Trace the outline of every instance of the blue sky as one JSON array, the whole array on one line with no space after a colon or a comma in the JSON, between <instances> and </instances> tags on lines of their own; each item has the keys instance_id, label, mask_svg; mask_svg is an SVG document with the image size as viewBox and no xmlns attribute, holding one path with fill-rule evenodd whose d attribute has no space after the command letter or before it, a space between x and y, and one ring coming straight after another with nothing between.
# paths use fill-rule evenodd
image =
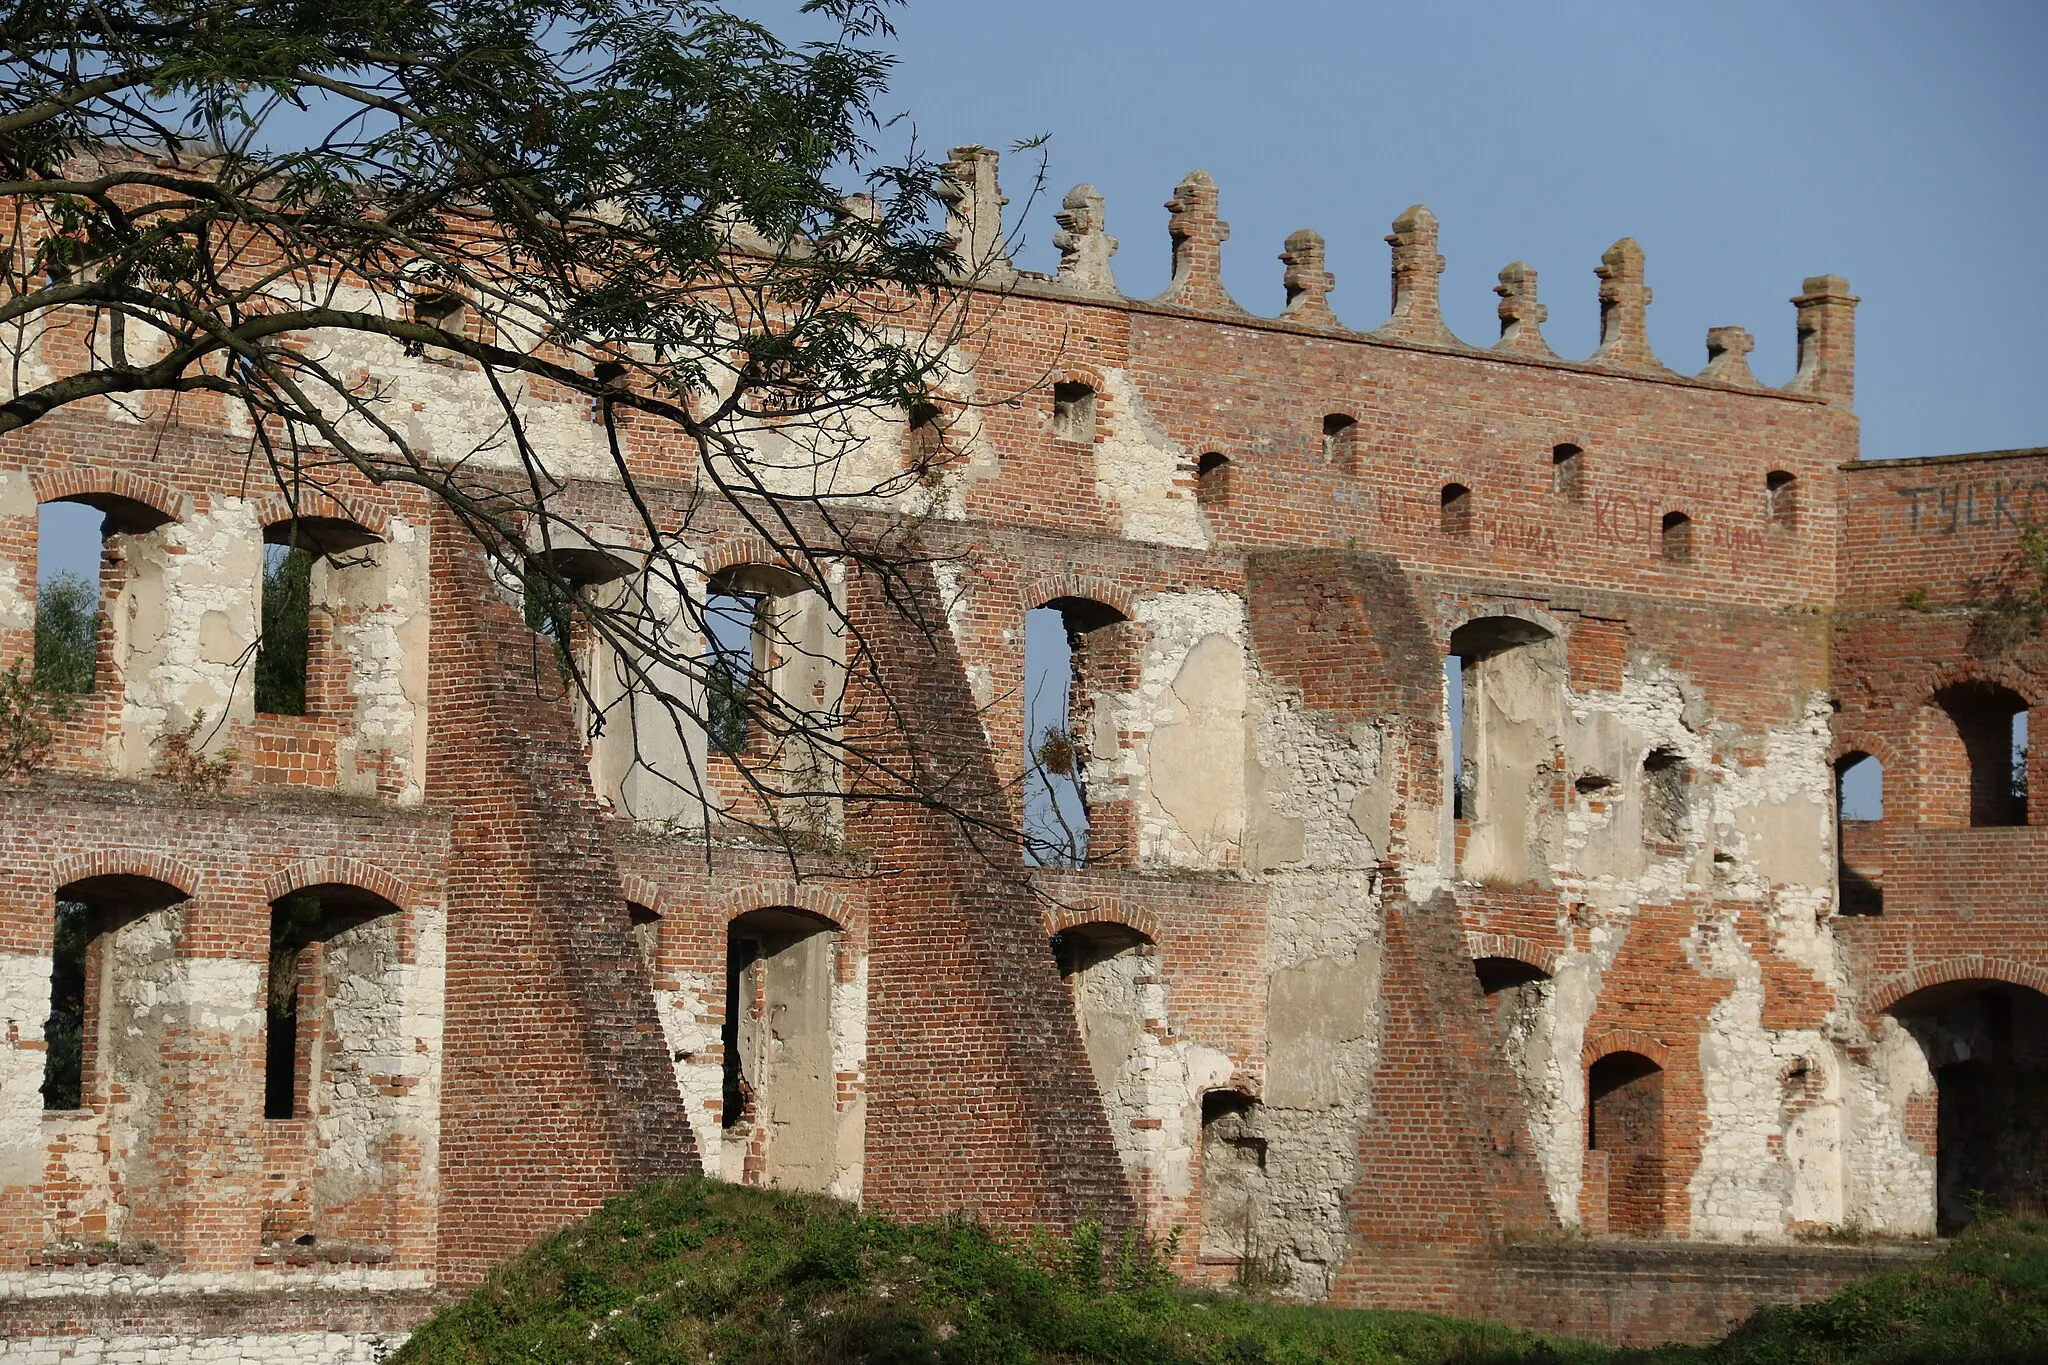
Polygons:
<instances>
[{"instance_id":1,"label":"blue sky","mask_svg":"<svg viewBox=\"0 0 2048 1365\"><path fill-rule=\"evenodd\" d=\"M1707 327L1738 323L1758 338L1752 365L1768 383L1791 375L1794 295L1807 274L1843 273L1860 295L1858 401L1867 458L2048 445L2048 329L2039 318L2048 288L2043 222L2048 222L2048 4L1783 3L1518 5L1457 0L1403 6L1306 2L1283 8L1193 0L1042 0L1031 7L913 0L898 13L900 63L889 107L909 112L927 148L1050 135L1047 190L1025 218L1024 266L1051 269L1050 214L1068 187L1088 180L1106 194L1119 282L1128 294L1156 293L1168 280L1165 200L1182 174L1201 166L1216 176L1233 236L1225 248L1226 281L1247 308L1277 312L1282 298L1277 253L1290 230L1311 226L1328 238L1337 312L1352 327L1373 328L1387 315L1387 225L1409 203L1427 202L1442 220L1444 310L1455 332L1478 345L1498 336L1493 287L1500 266L1524 258L1539 268L1551 342L1562 355L1588 355L1596 342L1598 257L1618 237L1635 236L1648 255L1653 343L1665 364L1690 373L1704 366ZM1005 189L1022 210L1036 154L1005 156Z\"/></svg>"}]
</instances>

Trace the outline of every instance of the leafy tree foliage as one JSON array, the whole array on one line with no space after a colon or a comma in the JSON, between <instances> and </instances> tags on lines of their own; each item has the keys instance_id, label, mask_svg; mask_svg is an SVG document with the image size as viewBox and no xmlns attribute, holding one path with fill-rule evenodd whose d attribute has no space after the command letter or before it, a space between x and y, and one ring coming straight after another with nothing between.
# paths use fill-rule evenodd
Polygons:
<instances>
[{"instance_id":1,"label":"leafy tree foliage","mask_svg":"<svg viewBox=\"0 0 2048 1365\"><path fill-rule=\"evenodd\" d=\"M440 502L569 643L568 617L591 648L561 651L594 730L655 724L727 735L733 706L810 760L767 759L747 769L770 811L857 785L865 799L939 801L914 765L860 752L840 697L734 690L704 646L706 596L687 545L708 526L746 525L776 564L819 593L848 641L846 673L883 688L839 579L860 574L876 599L927 631L916 526L943 493L946 442L917 442L881 461L859 457L881 421L928 409L962 329L952 239L937 225L939 169L915 152L889 165L870 146L889 69L889 0L792 0L788 41L754 16L703 0L29 0L0 13L0 221L12 235L0 285L0 342L17 360L57 337L86 359L52 373L17 364L0 396L0 436L92 399L248 434L253 453L297 512L317 514L359 482L412 485ZM568 509L576 474L533 429L538 411L584 402L634 524L600 529ZM413 418L419 360L494 414L481 435L434 434ZM260 680L266 709L293 712L299 642L267 600ZM688 481L681 525L648 494L648 449ZM591 563L626 566L626 582L594 592ZM301 559L274 579L281 589L303 583Z\"/></svg>"},{"instance_id":2,"label":"leafy tree foliage","mask_svg":"<svg viewBox=\"0 0 2048 1365\"><path fill-rule=\"evenodd\" d=\"M255 709L262 714L304 715L306 702L311 571L316 557L305 547L291 547L278 554L266 556L262 594L262 622L255 668Z\"/></svg>"},{"instance_id":3,"label":"leafy tree foliage","mask_svg":"<svg viewBox=\"0 0 2048 1365\"><path fill-rule=\"evenodd\" d=\"M44 580L38 587L34 643L34 679L37 686L48 692L71 694L87 693L93 690L97 638L100 622L96 587L75 573L60 572Z\"/></svg>"}]
</instances>

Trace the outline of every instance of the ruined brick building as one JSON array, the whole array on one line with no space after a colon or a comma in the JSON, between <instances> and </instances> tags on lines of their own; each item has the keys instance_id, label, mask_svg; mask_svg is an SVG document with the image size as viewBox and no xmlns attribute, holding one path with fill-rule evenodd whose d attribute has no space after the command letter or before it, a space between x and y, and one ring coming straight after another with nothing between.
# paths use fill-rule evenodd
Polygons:
<instances>
[{"instance_id":1,"label":"ruined brick building","mask_svg":"<svg viewBox=\"0 0 2048 1365\"><path fill-rule=\"evenodd\" d=\"M1338 322L1319 236L1286 240L1286 311L1250 315L1222 287L1217 188L1198 171L1170 201L1173 285L1155 300L1119 294L1099 195L1067 196L1056 277L996 269L948 438L963 450L933 532L973 554L940 591L950 631L890 662L929 730L1001 780L1025 770L1025 614L1058 611L1074 655L1071 699L1092 853L1082 866L992 867L942 815L868 810L798 870L774 850L691 838L544 677L545 649L447 512L400 487L361 487L296 514L249 467L246 434L202 406L70 408L0 447L0 650L31 647L40 504L80 502L106 513L98 669L46 772L0 790L0 1338L57 1338L81 1360L115 1340L239 1341L290 1358L350 1358L549 1228L640 1178L688 1170L830 1192L913 1218L967 1209L1002 1228L1096 1216L1182 1234L1181 1269L1214 1281L1255 1271L1304 1296L1469 1312L1620 1338L1708 1332L1761 1297L1816 1293L1902 1253L1814 1245L1847 1229L1913 1239L1955 1226L1973 1203L2039 1200L2048 1177L2048 838L2024 721L2048 695L2039 649L1985 627L2026 519L2048 517L2048 451L1860 462L1853 402L1855 296L1831 274L1797 293L1798 373L1777 388L1752 375L1742 327L1711 330L1704 370L1681 374L1650 351L1643 253L1623 239L1598 264L1601 346L1583 361L1552 354L1529 267L1501 270L1498 341L1461 341L1441 321L1436 220L1416 206L1392 226L1392 316L1369 332ZM264 553L297 519L340 557L315 569L304 715L259 713L244 668L258 632ZM58 903L87 906L83 1074L77 1108L43 1105ZM374 359L409 390L424 438L463 443L465 373L392 348ZM533 420L602 522L611 494L584 403L533 396ZM736 521L701 545L702 572L798 618L808 607ZM204 711L240 757L218 794L166 780L161 740ZM273 924L309 894L324 915L298 959L293 1033L266 1026ZM953 163L963 241L994 241L994 155L966 148ZM1840 774L1881 763L1882 818L1838 819ZM689 469L647 480L684 500Z\"/></svg>"}]
</instances>

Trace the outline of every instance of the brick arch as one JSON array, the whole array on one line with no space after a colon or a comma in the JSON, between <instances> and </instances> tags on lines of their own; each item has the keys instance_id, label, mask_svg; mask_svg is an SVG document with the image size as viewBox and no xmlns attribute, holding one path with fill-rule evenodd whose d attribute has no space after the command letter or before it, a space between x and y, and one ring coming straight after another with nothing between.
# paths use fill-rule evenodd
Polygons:
<instances>
[{"instance_id":1,"label":"brick arch","mask_svg":"<svg viewBox=\"0 0 2048 1365\"><path fill-rule=\"evenodd\" d=\"M1890 740L1877 733L1856 728L1845 729L1837 725L1829 753L1830 766L1851 753L1863 753L1877 759L1883 767L1888 786L1895 773L1903 773L1906 769L1905 763Z\"/></svg>"},{"instance_id":2,"label":"brick arch","mask_svg":"<svg viewBox=\"0 0 2048 1365\"><path fill-rule=\"evenodd\" d=\"M748 534L735 534L716 538L704 544L699 553L699 570L707 577L727 569L747 565L759 565L788 570L787 557L778 553L760 536Z\"/></svg>"},{"instance_id":3,"label":"brick arch","mask_svg":"<svg viewBox=\"0 0 2048 1365\"><path fill-rule=\"evenodd\" d=\"M1062 369L1046 375L1047 394L1050 399L1054 383L1075 383L1087 386L1095 395L1095 441L1099 442L1115 434L1116 405L1102 372L1085 364L1069 363Z\"/></svg>"},{"instance_id":4,"label":"brick arch","mask_svg":"<svg viewBox=\"0 0 2048 1365\"><path fill-rule=\"evenodd\" d=\"M1104 375L1100 370L1082 363L1069 362L1060 370L1047 376L1052 382L1066 382L1084 384L1095 390L1099 397L1104 394L1106 383Z\"/></svg>"},{"instance_id":5,"label":"brick arch","mask_svg":"<svg viewBox=\"0 0 2048 1365\"><path fill-rule=\"evenodd\" d=\"M33 476L32 483L38 504L56 501L89 499L94 496L112 496L147 506L168 521L185 521L192 515L193 505L190 497L159 481L121 470L107 470L83 466Z\"/></svg>"},{"instance_id":6,"label":"brick arch","mask_svg":"<svg viewBox=\"0 0 2048 1365\"><path fill-rule=\"evenodd\" d=\"M1133 595L1124 587L1100 576L1068 572L1042 575L1028 581L1019 593L1020 611L1026 612L1043 607L1058 598L1071 597L1099 602L1116 610L1127 620L1136 620Z\"/></svg>"},{"instance_id":7,"label":"brick arch","mask_svg":"<svg viewBox=\"0 0 2048 1365\"><path fill-rule=\"evenodd\" d=\"M1545 611L1520 602L1479 599L1454 604L1444 615L1445 624L1439 644L1447 651L1452 636L1463 626L1482 620L1503 617L1521 620L1545 629L1559 645L1567 641L1568 633L1562 622Z\"/></svg>"},{"instance_id":8,"label":"brick arch","mask_svg":"<svg viewBox=\"0 0 2048 1365\"><path fill-rule=\"evenodd\" d=\"M1965 660L1926 668L1902 695L1922 706L1934 705L1936 695L1949 687L1972 683L1990 683L2007 688L2021 697L2031 709L2048 697L2048 690L2029 672L2006 660Z\"/></svg>"},{"instance_id":9,"label":"brick arch","mask_svg":"<svg viewBox=\"0 0 2048 1365\"><path fill-rule=\"evenodd\" d=\"M295 506L279 493L270 493L252 500L261 527L265 529L302 517L332 517L361 527L381 541L389 542L389 518L380 508L348 504L328 489L303 489Z\"/></svg>"},{"instance_id":10,"label":"brick arch","mask_svg":"<svg viewBox=\"0 0 2048 1365\"><path fill-rule=\"evenodd\" d=\"M1161 927L1155 914L1145 907L1131 905L1118 898L1084 906L1056 906L1045 911L1041 917L1048 937L1088 924L1113 924L1139 934L1156 946L1161 940Z\"/></svg>"},{"instance_id":11,"label":"brick arch","mask_svg":"<svg viewBox=\"0 0 2048 1365\"><path fill-rule=\"evenodd\" d=\"M98 850L60 860L52 870L51 892L87 878L111 876L132 876L145 877L171 886L188 898L193 897L203 883L200 873L188 864L164 854L156 853L138 853L122 850Z\"/></svg>"},{"instance_id":12,"label":"brick arch","mask_svg":"<svg viewBox=\"0 0 2048 1365\"><path fill-rule=\"evenodd\" d=\"M630 904L636 904L644 907L662 919L668 916L663 904L663 893L659 884L640 874L627 873L621 877L621 887L624 900Z\"/></svg>"},{"instance_id":13,"label":"brick arch","mask_svg":"<svg viewBox=\"0 0 2048 1365\"><path fill-rule=\"evenodd\" d=\"M754 910L784 907L802 910L827 920L841 930L864 940L866 931L866 914L858 905L842 895L819 886L782 879L756 879L734 887L715 903L713 908L721 923L728 923ZM658 912L660 905L652 905Z\"/></svg>"},{"instance_id":14,"label":"brick arch","mask_svg":"<svg viewBox=\"0 0 2048 1365\"><path fill-rule=\"evenodd\" d=\"M274 872L264 880L262 894L268 902L312 886L331 884L352 886L375 894L402 910L419 903L412 890L393 874L367 861L341 856L301 860Z\"/></svg>"},{"instance_id":15,"label":"brick arch","mask_svg":"<svg viewBox=\"0 0 2048 1365\"><path fill-rule=\"evenodd\" d=\"M1586 1043L1582 1049L1582 1067L1589 1068L1604 1057L1621 1052L1633 1052L1647 1057L1661 1069L1669 1071L1669 1050L1664 1044L1649 1035L1633 1029L1615 1029L1602 1034Z\"/></svg>"},{"instance_id":16,"label":"brick arch","mask_svg":"<svg viewBox=\"0 0 2048 1365\"><path fill-rule=\"evenodd\" d=\"M1980 980L2024 987L2048 997L2048 968L2011 960L1972 954L1944 959L1894 976L1874 986L1866 996L1868 1013L1874 1016L1888 1011L1904 999L1926 988L1961 981Z\"/></svg>"},{"instance_id":17,"label":"brick arch","mask_svg":"<svg viewBox=\"0 0 2048 1365\"><path fill-rule=\"evenodd\" d=\"M1527 938L1468 930L1465 936L1469 953L1474 961L1486 958L1503 958L1521 962L1542 971L1546 976L1555 976L1560 954L1554 949L1545 947Z\"/></svg>"}]
</instances>

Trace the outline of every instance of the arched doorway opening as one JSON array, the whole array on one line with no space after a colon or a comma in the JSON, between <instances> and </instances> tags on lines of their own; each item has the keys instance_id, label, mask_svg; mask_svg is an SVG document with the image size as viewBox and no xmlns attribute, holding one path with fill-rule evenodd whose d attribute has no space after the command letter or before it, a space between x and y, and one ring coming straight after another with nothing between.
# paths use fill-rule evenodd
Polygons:
<instances>
[{"instance_id":1,"label":"arched doorway opening","mask_svg":"<svg viewBox=\"0 0 2048 1365\"><path fill-rule=\"evenodd\" d=\"M726 1013L722 1033L724 1077L721 1117L724 1132L723 1171L727 1180L817 1191L833 1190L846 1160L841 1148L834 1020L834 989L840 973L841 932L831 921L795 908L776 907L750 911L731 920L728 930Z\"/></svg>"},{"instance_id":2,"label":"arched doorway opening","mask_svg":"<svg viewBox=\"0 0 2048 1365\"><path fill-rule=\"evenodd\" d=\"M1913 993L1888 1011L1919 1044L1933 1083L1936 1228L1945 1235L1962 1230L1981 1212L2037 1210L2048 1204L2048 997L2025 987L1982 979L1952 981Z\"/></svg>"},{"instance_id":3,"label":"arched doorway opening","mask_svg":"<svg viewBox=\"0 0 2048 1365\"><path fill-rule=\"evenodd\" d=\"M1587 1158L1588 1215L1604 1213L1604 1218L1588 1217L1591 1230L1638 1236L1657 1235L1665 1230L1664 1203L1665 1176L1663 1070L1653 1059L1637 1052L1619 1051L1600 1058L1587 1070Z\"/></svg>"}]
</instances>

